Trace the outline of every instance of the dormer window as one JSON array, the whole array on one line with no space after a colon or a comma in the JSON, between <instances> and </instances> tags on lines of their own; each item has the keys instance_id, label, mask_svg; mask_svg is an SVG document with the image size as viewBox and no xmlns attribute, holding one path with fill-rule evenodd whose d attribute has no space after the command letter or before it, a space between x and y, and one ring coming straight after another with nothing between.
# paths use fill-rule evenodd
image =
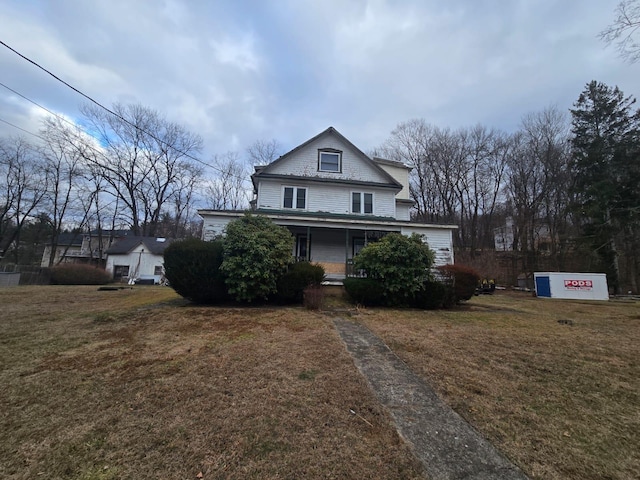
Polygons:
<instances>
[{"instance_id":1,"label":"dormer window","mask_svg":"<svg viewBox=\"0 0 640 480\"><path fill-rule=\"evenodd\" d=\"M324 172L332 172L337 173L341 172L341 162L342 152L337 150L329 149L325 149L323 150L319 150L318 170Z\"/></svg>"}]
</instances>

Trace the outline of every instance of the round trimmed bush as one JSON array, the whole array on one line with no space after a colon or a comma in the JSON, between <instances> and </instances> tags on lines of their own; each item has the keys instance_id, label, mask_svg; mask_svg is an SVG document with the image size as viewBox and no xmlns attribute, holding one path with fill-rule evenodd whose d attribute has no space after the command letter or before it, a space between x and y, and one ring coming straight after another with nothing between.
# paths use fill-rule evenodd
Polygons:
<instances>
[{"instance_id":1,"label":"round trimmed bush","mask_svg":"<svg viewBox=\"0 0 640 480\"><path fill-rule=\"evenodd\" d=\"M213 304L222 302L229 299L225 283L225 278L220 268L223 260L223 242L219 240L207 242L197 239L188 239L171 243L164 252L164 265L165 275L170 285L178 294L196 303Z\"/></svg>"},{"instance_id":2,"label":"round trimmed bush","mask_svg":"<svg viewBox=\"0 0 640 480\"><path fill-rule=\"evenodd\" d=\"M230 295L238 302L250 302L258 300L266 300L277 291L277 280L286 273L293 257L294 238L286 228L275 224L265 216L248 214L229 223L226 228L226 234L224 242L224 259L220 269L226 276L225 281Z\"/></svg>"},{"instance_id":3,"label":"round trimmed bush","mask_svg":"<svg viewBox=\"0 0 640 480\"><path fill-rule=\"evenodd\" d=\"M423 241L423 237L414 233L410 236L406 236L399 233L390 233L377 242L371 243L364 247L354 259L354 266L356 270L364 270L368 278L378 281L382 285L385 302L388 306L399 305L405 305L411 302L416 294L422 287L423 282L430 278L430 269L433 263L435 254Z\"/></svg>"},{"instance_id":4,"label":"round trimmed bush","mask_svg":"<svg viewBox=\"0 0 640 480\"><path fill-rule=\"evenodd\" d=\"M452 284L455 301L458 302L469 300L474 294L481 276L475 269L464 265L456 264L452 265L446 265L437 267L440 274Z\"/></svg>"}]
</instances>

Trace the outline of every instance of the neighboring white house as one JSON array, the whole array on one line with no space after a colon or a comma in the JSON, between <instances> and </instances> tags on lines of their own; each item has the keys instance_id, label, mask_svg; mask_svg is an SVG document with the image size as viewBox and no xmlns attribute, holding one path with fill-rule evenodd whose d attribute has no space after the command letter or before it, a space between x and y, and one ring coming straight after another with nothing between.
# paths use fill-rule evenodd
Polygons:
<instances>
[{"instance_id":1,"label":"neighboring white house","mask_svg":"<svg viewBox=\"0 0 640 480\"><path fill-rule=\"evenodd\" d=\"M398 232L406 235L420 233L436 255L436 265L450 264L454 263L452 232L458 226L416 223L410 221L410 209L414 204L409 195L409 168L402 163L374 157L370 158L332 127L329 128L267 165L256 167L252 178L254 189L253 211L269 217L274 223L287 227L296 238L294 256L322 264L329 278L340 279L349 274L353 257L368 243L379 239L387 233ZM203 239L208 240L224 233L224 229L229 222L242 216L244 211L198 210L199 215L203 218Z\"/></svg>"},{"instance_id":2,"label":"neighboring white house","mask_svg":"<svg viewBox=\"0 0 640 480\"><path fill-rule=\"evenodd\" d=\"M534 249L542 252L549 251L552 239L548 224L541 220L535 223L532 239L529 235L524 235L524 238L519 238L519 242L515 249L519 251L530 250ZM512 217L506 217L504 225L494 228L494 242L496 251L505 252L510 252L514 251L514 245L516 237L516 228L515 223Z\"/></svg>"},{"instance_id":3,"label":"neighboring white house","mask_svg":"<svg viewBox=\"0 0 640 480\"><path fill-rule=\"evenodd\" d=\"M121 239L106 250L107 259L105 270L111 274L116 281L127 281L131 283L141 280L159 284L163 276L163 253L167 246L171 243L170 239L153 237L131 236Z\"/></svg>"},{"instance_id":4,"label":"neighboring white house","mask_svg":"<svg viewBox=\"0 0 640 480\"><path fill-rule=\"evenodd\" d=\"M119 240L127 236L133 234L128 230L93 230L88 233L62 233L58 236L56 251L54 256L53 265L57 265L60 263L79 263L98 264L103 265L106 257L106 252L107 248ZM51 250L51 245L46 245L43 254L41 262L41 267L48 267Z\"/></svg>"}]
</instances>

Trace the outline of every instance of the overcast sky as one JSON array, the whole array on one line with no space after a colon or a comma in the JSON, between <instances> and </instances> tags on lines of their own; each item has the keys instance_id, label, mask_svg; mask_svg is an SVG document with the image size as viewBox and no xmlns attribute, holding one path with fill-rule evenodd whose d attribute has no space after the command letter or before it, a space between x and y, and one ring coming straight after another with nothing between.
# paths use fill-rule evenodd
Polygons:
<instances>
[{"instance_id":1,"label":"overcast sky","mask_svg":"<svg viewBox=\"0 0 640 480\"><path fill-rule=\"evenodd\" d=\"M365 152L381 144L399 122L421 117L438 126L453 128L481 124L513 132L524 114L555 105L566 111L591 79L620 87L626 95L640 96L640 64L628 65L596 35L612 21L618 0L277 0L270 1L214 0L0 0L0 39L107 107L116 102L138 103L154 109L204 138L204 158L231 150L244 151L254 140L276 138L287 151L332 125ZM77 120L82 97L0 45L0 82L52 110ZM36 133L44 112L0 86L0 118ZM0 136L21 133L0 121Z\"/></svg>"}]
</instances>

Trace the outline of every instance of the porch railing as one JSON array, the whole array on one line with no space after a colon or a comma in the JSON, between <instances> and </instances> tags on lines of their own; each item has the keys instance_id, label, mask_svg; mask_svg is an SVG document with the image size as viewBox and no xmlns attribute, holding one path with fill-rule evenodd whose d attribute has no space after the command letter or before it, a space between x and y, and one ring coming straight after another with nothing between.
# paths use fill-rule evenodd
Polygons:
<instances>
[{"instance_id":1,"label":"porch railing","mask_svg":"<svg viewBox=\"0 0 640 480\"><path fill-rule=\"evenodd\" d=\"M346 260L346 266L345 271L346 277L351 277L362 278L366 277L366 275L364 271L360 269L360 270L355 269L353 259L351 258Z\"/></svg>"}]
</instances>

